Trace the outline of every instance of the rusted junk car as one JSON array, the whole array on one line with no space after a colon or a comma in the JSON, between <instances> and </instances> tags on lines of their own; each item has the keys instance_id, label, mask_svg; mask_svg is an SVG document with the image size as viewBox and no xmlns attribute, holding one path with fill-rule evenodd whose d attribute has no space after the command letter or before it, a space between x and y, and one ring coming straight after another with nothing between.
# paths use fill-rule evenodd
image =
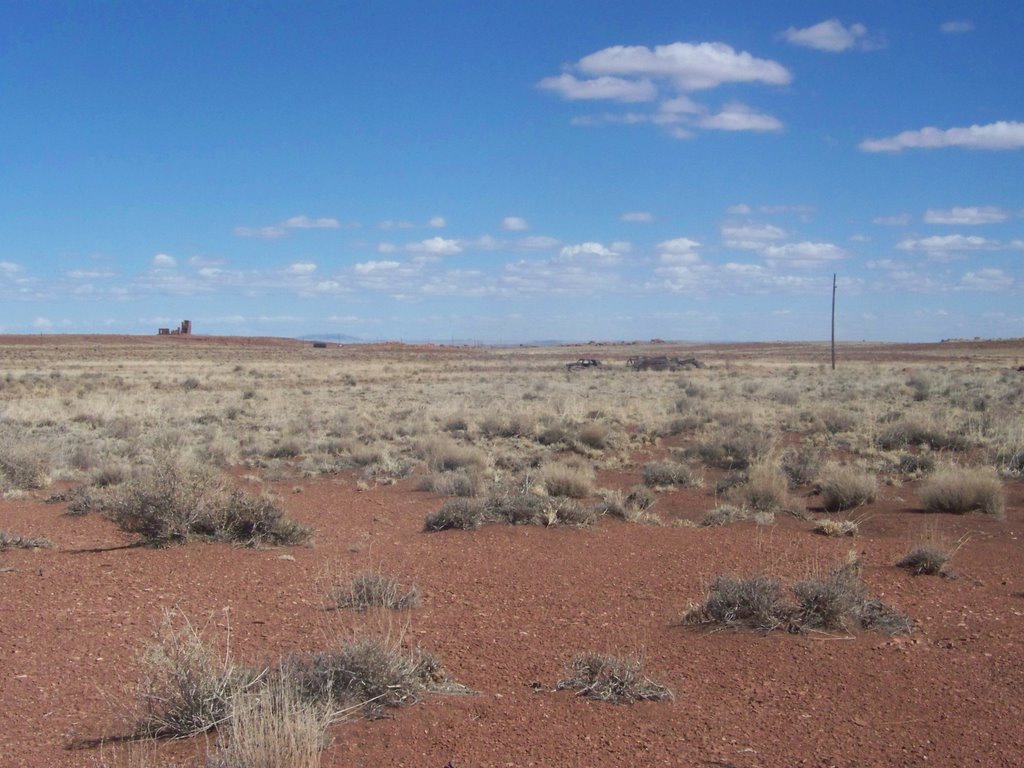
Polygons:
<instances>
[{"instance_id":1,"label":"rusted junk car","mask_svg":"<svg viewBox=\"0 0 1024 768\"><path fill-rule=\"evenodd\" d=\"M567 363L566 366L568 371L574 371L597 367L602 365L601 361L594 359L585 359L581 358L573 362Z\"/></svg>"}]
</instances>

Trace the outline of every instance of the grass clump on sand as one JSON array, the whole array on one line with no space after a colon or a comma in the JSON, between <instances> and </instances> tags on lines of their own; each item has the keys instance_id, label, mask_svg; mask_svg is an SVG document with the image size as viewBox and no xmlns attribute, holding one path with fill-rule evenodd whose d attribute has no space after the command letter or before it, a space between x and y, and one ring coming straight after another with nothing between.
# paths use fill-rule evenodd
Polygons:
<instances>
[{"instance_id":1,"label":"grass clump on sand","mask_svg":"<svg viewBox=\"0 0 1024 768\"><path fill-rule=\"evenodd\" d=\"M0 493L33 490L45 487L50 481L50 457L48 452L40 446L18 440L11 436L4 436L0 443Z\"/></svg>"},{"instance_id":2,"label":"grass clump on sand","mask_svg":"<svg viewBox=\"0 0 1024 768\"><path fill-rule=\"evenodd\" d=\"M355 575L348 583L336 586L331 595L337 607L362 611L372 608L384 608L392 610L406 610L416 607L420 601L420 595L416 585L406 588L396 580L385 575L378 570L366 570Z\"/></svg>"},{"instance_id":3,"label":"grass clump on sand","mask_svg":"<svg viewBox=\"0 0 1024 768\"><path fill-rule=\"evenodd\" d=\"M879 601L868 598L860 576L859 562L851 561L839 566L823 578L809 579L795 583L791 589L794 600L789 600L780 580L761 575L745 579L719 575L711 584L704 602L690 607L683 615L681 623L685 625L713 625L731 627L746 627L767 632L782 627L791 632L822 631L852 631L857 629L895 634L911 632L911 620Z\"/></svg>"},{"instance_id":4,"label":"grass clump on sand","mask_svg":"<svg viewBox=\"0 0 1024 768\"><path fill-rule=\"evenodd\" d=\"M922 545L913 548L898 562L897 566L908 570L914 575L942 575L950 557L949 551L937 546Z\"/></svg>"},{"instance_id":5,"label":"grass clump on sand","mask_svg":"<svg viewBox=\"0 0 1024 768\"><path fill-rule=\"evenodd\" d=\"M877 496L877 479L874 475L850 466L840 466L834 465L825 469L819 481L822 507L829 512L833 512L849 510L874 501Z\"/></svg>"},{"instance_id":6,"label":"grass clump on sand","mask_svg":"<svg viewBox=\"0 0 1024 768\"><path fill-rule=\"evenodd\" d=\"M574 690L578 696L613 703L630 703L643 700L658 701L672 699L672 693L668 688L653 681L643 672L643 660L634 656L613 656L588 653L576 656L568 667L571 676L557 682L556 690Z\"/></svg>"},{"instance_id":7,"label":"grass clump on sand","mask_svg":"<svg viewBox=\"0 0 1024 768\"><path fill-rule=\"evenodd\" d=\"M855 520L836 520L828 518L822 518L815 521L812 530L816 533L829 537L851 537L856 535L860 524Z\"/></svg>"},{"instance_id":8,"label":"grass clump on sand","mask_svg":"<svg viewBox=\"0 0 1024 768\"><path fill-rule=\"evenodd\" d=\"M473 499L461 498L453 498L446 501L439 511L427 514L424 523L424 530L430 532L455 529L460 530L472 530L480 527L488 519L482 502Z\"/></svg>"},{"instance_id":9,"label":"grass clump on sand","mask_svg":"<svg viewBox=\"0 0 1024 768\"><path fill-rule=\"evenodd\" d=\"M542 481L545 489L549 495L579 499L588 497L593 494L593 472L587 468L566 464L559 463L546 466L542 471Z\"/></svg>"},{"instance_id":10,"label":"grass clump on sand","mask_svg":"<svg viewBox=\"0 0 1024 768\"><path fill-rule=\"evenodd\" d=\"M920 490L920 496L925 509L930 512L961 514L972 512L979 512L999 518L1004 517L1005 505L1002 483L994 472L981 468L964 468L951 466L938 471L923 484Z\"/></svg>"},{"instance_id":11,"label":"grass clump on sand","mask_svg":"<svg viewBox=\"0 0 1024 768\"><path fill-rule=\"evenodd\" d=\"M704 480L698 475L686 464L675 462L647 463L643 469L643 480L645 485L652 487L665 487L678 486L688 488L699 488Z\"/></svg>"},{"instance_id":12,"label":"grass clump on sand","mask_svg":"<svg viewBox=\"0 0 1024 768\"><path fill-rule=\"evenodd\" d=\"M165 546L194 539L234 542L247 546L304 544L312 537L312 531L287 517L269 498L250 496L240 491L231 489L221 480L206 470L171 461L159 464L118 487L102 504L104 513L124 531L141 535L141 543L152 546Z\"/></svg>"}]
</instances>

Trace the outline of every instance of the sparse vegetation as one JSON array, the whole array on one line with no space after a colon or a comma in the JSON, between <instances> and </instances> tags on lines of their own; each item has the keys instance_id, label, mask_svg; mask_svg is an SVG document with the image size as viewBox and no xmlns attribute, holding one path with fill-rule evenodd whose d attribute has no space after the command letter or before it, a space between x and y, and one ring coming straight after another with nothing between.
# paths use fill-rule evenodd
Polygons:
<instances>
[{"instance_id":1,"label":"sparse vegetation","mask_svg":"<svg viewBox=\"0 0 1024 768\"><path fill-rule=\"evenodd\" d=\"M635 656L616 656L593 654L578 654L569 665L570 676L557 682L557 690L575 690L578 696L613 703L630 703L642 700L658 701L672 698L672 692L666 687L652 680L644 673L642 659Z\"/></svg>"},{"instance_id":2,"label":"sparse vegetation","mask_svg":"<svg viewBox=\"0 0 1024 768\"><path fill-rule=\"evenodd\" d=\"M679 486L689 488L699 488L704 481L687 464L676 462L662 462L660 463L647 463L643 469L643 478L645 485L653 487L664 487Z\"/></svg>"},{"instance_id":3,"label":"sparse vegetation","mask_svg":"<svg viewBox=\"0 0 1024 768\"><path fill-rule=\"evenodd\" d=\"M950 558L948 551L937 546L931 545L923 545L912 548L896 565L909 570L915 575L939 575L943 573L944 569Z\"/></svg>"},{"instance_id":4,"label":"sparse vegetation","mask_svg":"<svg viewBox=\"0 0 1024 768\"><path fill-rule=\"evenodd\" d=\"M827 511L833 512L850 510L874 501L877 495L877 480L874 475L851 466L845 465L839 466L833 465L824 470L819 480L819 486L822 507Z\"/></svg>"},{"instance_id":5,"label":"sparse vegetation","mask_svg":"<svg viewBox=\"0 0 1024 768\"><path fill-rule=\"evenodd\" d=\"M53 544L50 540L44 537L28 537L20 535L11 534L4 530L0 530L0 551L11 549L45 549L52 548Z\"/></svg>"},{"instance_id":6,"label":"sparse vegetation","mask_svg":"<svg viewBox=\"0 0 1024 768\"><path fill-rule=\"evenodd\" d=\"M965 514L971 512L980 512L1000 519L1004 516L1005 504L1002 483L993 471L980 468L970 468L950 466L936 472L921 486L920 495L926 511L956 514Z\"/></svg>"},{"instance_id":7,"label":"sparse vegetation","mask_svg":"<svg viewBox=\"0 0 1024 768\"><path fill-rule=\"evenodd\" d=\"M424 523L424 531L438 531L454 529L461 530L471 530L479 527L487 520L483 504L475 500L456 498L445 502L441 509L436 512L428 514Z\"/></svg>"},{"instance_id":8,"label":"sparse vegetation","mask_svg":"<svg viewBox=\"0 0 1024 768\"><path fill-rule=\"evenodd\" d=\"M336 586L332 592L332 599L338 608L348 608L361 611L371 608L384 608L392 610L406 610L418 606L421 597L416 586L406 587L396 580L383 574L378 570L367 570L356 574L350 581Z\"/></svg>"}]
</instances>

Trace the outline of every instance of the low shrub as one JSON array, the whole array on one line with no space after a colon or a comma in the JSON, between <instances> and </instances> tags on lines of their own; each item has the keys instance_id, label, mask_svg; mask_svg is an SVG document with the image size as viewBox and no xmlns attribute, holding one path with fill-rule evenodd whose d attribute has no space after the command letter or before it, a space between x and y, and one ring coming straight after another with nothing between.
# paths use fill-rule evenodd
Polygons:
<instances>
[{"instance_id":1,"label":"low shrub","mask_svg":"<svg viewBox=\"0 0 1024 768\"><path fill-rule=\"evenodd\" d=\"M830 406L825 408L819 413L819 417L823 426L828 433L833 434L852 431L857 425L857 420L853 414L848 410Z\"/></svg>"},{"instance_id":2,"label":"low shrub","mask_svg":"<svg viewBox=\"0 0 1024 768\"><path fill-rule=\"evenodd\" d=\"M703 441L696 446L696 453L706 464L724 469L745 469L757 459L769 453L773 442L768 434L752 424L731 427L719 438Z\"/></svg>"},{"instance_id":3,"label":"low shrub","mask_svg":"<svg viewBox=\"0 0 1024 768\"><path fill-rule=\"evenodd\" d=\"M932 545L920 545L911 550L898 562L896 566L908 569L915 575L941 575L950 558L950 554L948 550Z\"/></svg>"},{"instance_id":4,"label":"low shrub","mask_svg":"<svg viewBox=\"0 0 1024 768\"><path fill-rule=\"evenodd\" d=\"M476 447L462 445L446 438L435 437L423 442L419 448L419 453L432 471L440 472L464 469L481 469L486 466L486 456Z\"/></svg>"},{"instance_id":5,"label":"low shrub","mask_svg":"<svg viewBox=\"0 0 1024 768\"><path fill-rule=\"evenodd\" d=\"M900 473L912 477L916 477L932 473L936 467L936 463L935 459L932 455L925 453L918 454L910 453L905 453L899 457L897 469Z\"/></svg>"},{"instance_id":6,"label":"low shrub","mask_svg":"<svg viewBox=\"0 0 1024 768\"><path fill-rule=\"evenodd\" d=\"M761 575L745 579L723 576L716 577L709 587L704 603L689 608L682 617L682 623L688 625L711 624L729 626L744 626L765 631L771 631L787 623L790 610L785 602L783 586L780 580Z\"/></svg>"},{"instance_id":7,"label":"low shrub","mask_svg":"<svg viewBox=\"0 0 1024 768\"><path fill-rule=\"evenodd\" d=\"M439 531L452 529L467 530L476 529L486 521L486 513L482 503L474 500L462 498L453 498L445 502L441 509L436 512L428 514L425 519L424 530L429 531Z\"/></svg>"},{"instance_id":8,"label":"low shrub","mask_svg":"<svg viewBox=\"0 0 1024 768\"><path fill-rule=\"evenodd\" d=\"M966 450L969 446L969 441L959 433L942 430L932 424L922 421L904 419L892 424L876 436L876 445L885 450L904 449L911 446L928 447L934 450L950 450L957 451Z\"/></svg>"},{"instance_id":9,"label":"low shrub","mask_svg":"<svg viewBox=\"0 0 1024 768\"><path fill-rule=\"evenodd\" d=\"M574 690L578 696L613 703L630 703L642 700L658 701L672 698L672 692L666 687L652 680L644 674L642 659L632 656L619 657L588 653L577 655L567 667L571 676L557 682L556 690Z\"/></svg>"},{"instance_id":10,"label":"low shrub","mask_svg":"<svg viewBox=\"0 0 1024 768\"><path fill-rule=\"evenodd\" d=\"M393 610L406 610L416 607L420 600L419 591L415 585L407 589L396 580L385 575L378 570L368 570L356 574L348 583L336 586L332 592L333 601L337 607L361 611L378 607Z\"/></svg>"},{"instance_id":11,"label":"low shrub","mask_svg":"<svg viewBox=\"0 0 1024 768\"><path fill-rule=\"evenodd\" d=\"M550 495L574 498L585 498L593 494L593 473L584 468L565 464L552 464L544 467L542 471L542 479L545 489Z\"/></svg>"},{"instance_id":12,"label":"low shrub","mask_svg":"<svg viewBox=\"0 0 1024 768\"><path fill-rule=\"evenodd\" d=\"M829 512L849 510L874 501L877 495L877 480L874 475L848 465L838 466L833 465L825 470L819 480L822 507Z\"/></svg>"},{"instance_id":13,"label":"low shrub","mask_svg":"<svg viewBox=\"0 0 1024 768\"><path fill-rule=\"evenodd\" d=\"M791 487L796 487L809 485L815 482L822 468L821 452L814 447L805 445L798 448L789 447L782 455L781 468L789 480Z\"/></svg>"},{"instance_id":14,"label":"low shrub","mask_svg":"<svg viewBox=\"0 0 1024 768\"><path fill-rule=\"evenodd\" d=\"M855 536L858 531L858 522L854 520L836 520L828 518L823 518L815 521L814 526L812 530L816 533L830 537L840 537Z\"/></svg>"},{"instance_id":15,"label":"low shrub","mask_svg":"<svg viewBox=\"0 0 1024 768\"><path fill-rule=\"evenodd\" d=\"M18 441L12 438L5 438L0 444L0 492L33 490L45 487L50 481L50 455L42 446L29 442Z\"/></svg>"},{"instance_id":16,"label":"low shrub","mask_svg":"<svg viewBox=\"0 0 1024 768\"><path fill-rule=\"evenodd\" d=\"M581 427L578 434L578 441L589 448L600 450L609 447L611 432L607 425L597 422L592 422Z\"/></svg>"},{"instance_id":17,"label":"low shrub","mask_svg":"<svg viewBox=\"0 0 1024 768\"><path fill-rule=\"evenodd\" d=\"M426 490L438 495L460 497L474 497L479 494L483 481L479 472L463 470L455 470L457 471L436 473L422 478L417 487L421 490Z\"/></svg>"},{"instance_id":18,"label":"low shrub","mask_svg":"<svg viewBox=\"0 0 1024 768\"><path fill-rule=\"evenodd\" d=\"M965 468L951 466L937 472L923 484L920 490L920 496L926 510L932 512L963 514L976 511L999 518L1004 517L1005 505L1003 488L1001 482L994 472L983 468Z\"/></svg>"},{"instance_id":19,"label":"low shrub","mask_svg":"<svg viewBox=\"0 0 1024 768\"><path fill-rule=\"evenodd\" d=\"M620 491L603 492L601 501L597 507L597 512L629 522L653 525L659 525L662 521L656 514L650 511L656 500L653 494L642 486L638 486L625 495Z\"/></svg>"},{"instance_id":20,"label":"low shrub","mask_svg":"<svg viewBox=\"0 0 1024 768\"><path fill-rule=\"evenodd\" d=\"M687 464L671 462L669 463L647 463L643 469L643 480L645 485L653 487L661 487L678 486L690 488L697 488L701 486L703 481Z\"/></svg>"},{"instance_id":21,"label":"low shrub","mask_svg":"<svg viewBox=\"0 0 1024 768\"><path fill-rule=\"evenodd\" d=\"M760 461L750 466L746 483L737 487L733 493L743 504L758 512L772 512L784 506L786 502L789 484L787 476L777 467L767 461Z\"/></svg>"}]
</instances>

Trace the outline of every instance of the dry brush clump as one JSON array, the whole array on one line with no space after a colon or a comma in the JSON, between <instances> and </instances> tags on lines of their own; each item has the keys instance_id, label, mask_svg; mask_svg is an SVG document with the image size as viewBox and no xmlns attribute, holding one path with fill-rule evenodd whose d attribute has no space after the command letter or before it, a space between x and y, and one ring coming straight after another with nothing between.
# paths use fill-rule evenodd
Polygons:
<instances>
[{"instance_id":1,"label":"dry brush clump","mask_svg":"<svg viewBox=\"0 0 1024 768\"><path fill-rule=\"evenodd\" d=\"M42 537L30 537L10 533L4 530L0 530L0 551L11 549L48 549L53 547L53 543L48 538Z\"/></svg>"},{"instance_id":2,"label":"dry brush clump","mask_svg":"<svg viewBox=\"0 0 1024 768\"><path fill-rule=\"evenodd\" d=\"M556 463L545 466L541 473L541 480L545 489L549 495L576 499L585 498L593 495L593 471L590 467L564 463Z\"/></svg>"},{"instance_id":3,"label":"dry brush clump","mask_svg":"<svg viewBox=\"0 0 1024 768\"><path fill-rule=\"evenodd\" d=\"M417 586L405 587L399 581L384 574L379 570L367 570L356 574L352 579L335 586L331 594L334 605L339 608L347 608L359 611L364 611L370 608L384 608L392 610L406 610L416 607L420 601L420 594Z\"/></svg>"},{"instance_id":4,"label":"dry brush clump","mask_svg":"<svg viewBox=\"0 0 1024 768\"><path fill-rule=\"evenodd\" d=\"M33 490L45 487L50 481L51 462L49 451L42 445L17 439L12 435L5 435L0 442L0 493Z\"/></svg>"},{"instance_id":5,"label":"dry brush clump","mask_svg":"<svg viewBox=\"0 0 1024 768\"><path fill-rule=\"evenodd\" d=\"M703 478L699 475L688 465L684 463L671 461L673 462L656 462L645 464L643 468L643 478L644 484L651 487L662 488L675 486L687 488L700 488L703 483Z\"/></svg>"},{"instance_id":6,"label":"dry brush clump","mask_svg":"<svg viewBox=\"0 0 1024 768\"><path fill-rule=\"evenodd\" d=\"M735 487L730 494L734 501L759 513L772 513L785 506L788 498L789 481L785 473L774 464L765 460L760 460L750 466L747 472L746 482Z\"/></svg>"},{"instance_id":7,"label":"dry brush clump","mask_svg":"<svg viewBox=\"0 0 1024 768\"><path fill-rule=\"evenodd\" d=\"M653 525L658 525L662 523L661 518L651 510L657 500L654 494L642 486L638 486L625 493L618 491L602 491L602 498L596 508L598 514L605 515L622 520L626 522Z\"/></svg>"},{"instance_id":8,"label":"dry brush clump","mask_svg":"<svg viewBox=\"0 0 1024 768\"><path fill-rule=\"evenodd\" d=\"M557 682L556 690L574 690L577 696L618 704L639 701L659 701L673 698L671 690L648 677L644 671L642 658L630 655L620 656L587 653L577 655L568 666L570 676Z\"/></svg>"},{"instance_id":9,"label":"dry brush clump","mask_svg":"<svg viewBox=\"0 0 1024 768\"><path fill-rule=\"evenodd\" d=\"M934 473L921 487L919 493L925 509L930 512L961 514L972 512L979 512L1001 519L1005 513L1005 501L1002 483L994 471L986 468L949 466Z\"/></svg>"},{"instance_id":10,"label":"dry brush clump","mask_svg":"<svg viewBox=\"0 0 1024 768\"><path fill-rule=\"evenodd\" d=\"M894 635L911 631L910 620L878 600L869 598L860 576L860 565L856 562L846 562L822 578L805 579L792 585L790 599L780 580L763 575L746 578L719 576L711 584L703 603L689 607L680 621L685 625L708 625L732 627L746 627L766 632L781 628L792 632L870 630Z\"/></svg>"},{"instance_id":11,"label":"dry brush clump","mask_svg":"<svg viewBox=\"0 0 1024 768\"><path fill-rule=\"evenodd\" d=\"M833 512L850 510L874 501L878 491L877 478L873 474L848 465L831 465L822 472L818 482L822 506L826 511Z\"/></svg>"},{"instance_id":12,"label":"dry brush clump","mask_svg":"<svg viewBox=\"0 0 1024 768\"><path fill-rule=\"evenodd\" d=\"M126 532L139 534L141 543L151 546L165 546L194 539L235 542L247 546L304 544L312 537L312 531L291 519L268 498L251 496L228 487L224 481L202 468L169 460L139 474L119 487L102 502L102 512Z\"/></svg>"}]
</instances>

